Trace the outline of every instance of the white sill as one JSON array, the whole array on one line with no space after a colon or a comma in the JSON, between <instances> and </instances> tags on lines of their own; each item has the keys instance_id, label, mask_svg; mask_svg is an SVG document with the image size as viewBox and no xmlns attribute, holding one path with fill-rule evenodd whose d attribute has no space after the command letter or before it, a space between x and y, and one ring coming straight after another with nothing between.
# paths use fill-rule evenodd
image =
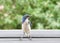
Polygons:
<instances>
[{"instance_id":1,"label":"white sill","mask_svg":"<svg viewBox=\"0 0 60 43\"><path fill-rule=\"evenodd\" d=\"M31 30L31 34L30 32L31 37L60 37L60 30ZM0 30L0 37L22 37L23 35L23 31L21 30Z\"/></svg>"}]
</instances>

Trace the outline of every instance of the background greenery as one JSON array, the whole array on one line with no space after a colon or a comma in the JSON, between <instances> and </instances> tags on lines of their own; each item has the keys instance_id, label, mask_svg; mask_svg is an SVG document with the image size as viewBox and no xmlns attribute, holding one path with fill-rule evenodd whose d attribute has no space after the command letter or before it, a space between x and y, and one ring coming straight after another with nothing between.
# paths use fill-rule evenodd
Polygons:
<instances>
[{"instance_id":1,"label":"background greenery","mask_svg":"<svg viewBox=\"0 0 60 43\"><path fill-rule=\"evenodd\" d=\"M51 29L60 29L60 0L0 0L0 29L4 30L3 29L5 30L6 29L10 30L8 29L21 29L21 19L24 14L29 13L27 14L31 15L31 18L30 19L32 23L32 29L48 29L46 30Z\"/></svg>"}]
</instances>

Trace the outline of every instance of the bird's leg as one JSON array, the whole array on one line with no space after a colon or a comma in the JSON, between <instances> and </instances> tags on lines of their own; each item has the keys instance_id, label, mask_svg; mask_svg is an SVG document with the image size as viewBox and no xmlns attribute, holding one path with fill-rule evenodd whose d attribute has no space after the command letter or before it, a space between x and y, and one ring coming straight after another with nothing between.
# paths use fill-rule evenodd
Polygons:
<instances>
[{"instance_id":1,"label":"bird's leg","mask_svg":"<svg viewBox=\"0 0 60 43\"><path fill-rule=\"evenodd\" d=\"M21 40L22 40L25 34L25 32L23 32L23 34L20 39Z\"/></svg>"},{"instance_id":2,"label":"bird's leg","mask_svg":"<svg viewBox=\"0 0 60 43\"><path fill-rule=\"evenodd\" d=\"M32 40L32 38L29 34L29 39Z\"/></svg>"},{"instance_id":3,"label":"bird's leg","mask_svg":"<svg viewBox=\"0 0 60 43\"><path fill-rule=\"evenodd\" d=\"M30 34L27 34L28 37L31 41L31 38Z\"/></svg>"},{"instance_id":4,"label":"bird's leg","mask_svg":"<svg viewBox=\"0 0 60 43\"><path fill-rule=\"evenodd\" d=\"M25 35L25 32L23 32L23 36L22 39Z\"/></svg>"}]
</instances>

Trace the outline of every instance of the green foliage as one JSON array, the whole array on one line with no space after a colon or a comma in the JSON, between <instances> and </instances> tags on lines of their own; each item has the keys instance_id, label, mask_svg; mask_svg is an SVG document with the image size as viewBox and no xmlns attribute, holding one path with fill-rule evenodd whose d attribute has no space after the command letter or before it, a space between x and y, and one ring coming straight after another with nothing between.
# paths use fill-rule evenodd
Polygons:
<instances>
[{"instance_id":1,"label":"green foliage","mask_svg":"<svg viewBox=\"0 0 60 43\"><path fill-rule=\"evenodd\" d=\"M27 13L32 16L31 17L30 19L32 23L32 29L60 29L60 0L0 0L0 8L2 4L3 8L1 9L0 10L0 29L21 29L21 22L22 16L26 13Z\"/></svg>"}]
</instances>

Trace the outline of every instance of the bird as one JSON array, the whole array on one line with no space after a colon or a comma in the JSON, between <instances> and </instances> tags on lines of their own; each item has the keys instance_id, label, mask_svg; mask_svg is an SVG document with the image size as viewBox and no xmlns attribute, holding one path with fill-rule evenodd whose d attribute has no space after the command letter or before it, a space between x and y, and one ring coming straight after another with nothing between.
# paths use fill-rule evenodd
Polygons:
<instances>
[{"instance_id":1,"label":"bird","mask_svg":"<svg viewBox=\"0 0 60 43\"><path fill-rule=\"evenodd\" d=\"M31 23L29 19L31 17L27 14L25 14L22 18L22 24L23 36L25 35L26 36L30 38L31 39L30 35L31 27Z\"/></svg>"}]
</instances>

